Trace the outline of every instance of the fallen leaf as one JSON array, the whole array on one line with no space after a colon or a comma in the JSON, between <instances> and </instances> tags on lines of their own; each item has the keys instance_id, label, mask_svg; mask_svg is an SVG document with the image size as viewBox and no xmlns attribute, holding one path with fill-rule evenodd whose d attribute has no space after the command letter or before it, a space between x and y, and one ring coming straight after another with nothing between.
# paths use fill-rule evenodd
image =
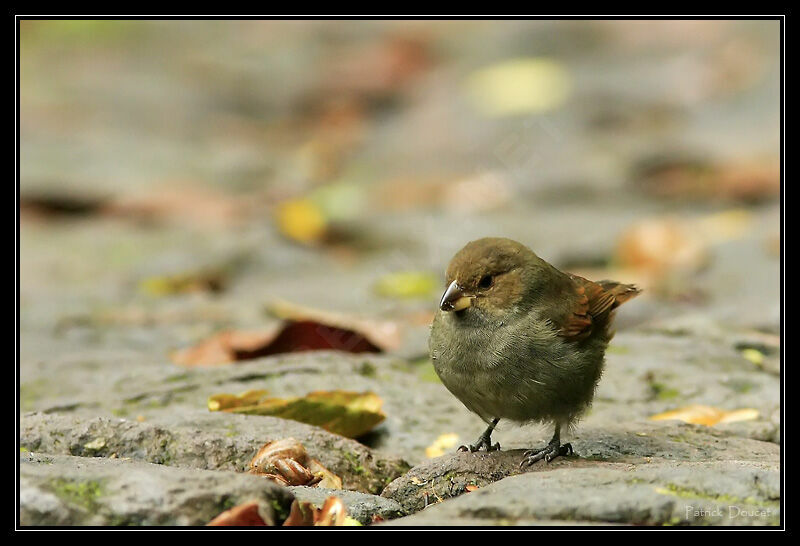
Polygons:
<instances>
[{"instance_id":1,"label":"fallen leaf","mask_svg":"<svg viewBox=\"0 0 800 546\"><path fill-rule=\"evenodd\" d=\"M315 245L321 243L328 231L328 223L322 211L313 201L306 199L289 200L278 205L275 214L275 221L280 232L289 239L307 245Z\"/></svg>"},{"instance_id":2,"label":"fallen leaf","mask_svg":"<svg viewBox=\"0 0 800 546\"><path fill-rule=\"evenodd\" d=\"M206 292L217 293L224 289L226 275L219 271L199 271L199 272L149 277L141 281L139 287L142 292L149 295L159 297L177 294Z\"/></svg>"},{"instance_id":3,"label":"fallen leaf","mask_svg":"<svg viewBox=\"0 0 800 546\"><path fill-rule=\"evenodd\" d=\"M356 438L368 432L386 418L382 410L383 400L373 392L361 393L337 390L335 391L318 391L312 392L303 397L261 399L257 405L231 407L220 411L252 415L267 415L289 419L321 427L336 434L351 438Z\"/></svg>"},{"instance_id":4,"label":"fallen leaf","mask_svg":"<svg viewBox=\"0 0 800 546\"><path fill-rule=\"evenodd\" d=\"M302 443L292 437L265 443L249 463L249 472L255 474L268 477L284 485L299 485L323 487L330 489L342 489L342 480L315 459L310 459Z\"/></svg>"},{"instance_id":5,"label":"fallen leaf","mask_svg":"<svg viewBox=\"0 0 800 546\"><path fill-rule=\"evenodd\" d=\"M742 356L757 366L762 366L764 362L764 354L757 349L751 348L746 348L741 351Z\"/></svg>"},{"instance_id":6,"label":"fallen leaf","mask_svg":"<svg viewBox=\"0 0 800 546\"><path fill-rule=\"evenodd\" d=\"M181 182L169 188L161 186L157 192L121 196L108 203L103 209L103 213L110 216L127 218L139 221L191 224L201 227L217 228L221 226L238 225L252 210L253 198L236 196L209 188L202 188L191 182Z\"/></svg>"},{"instance_id":7,"label":"fallen leaf","mask_svg":"<svg viewBox=\"0 0 800 546\"><path fill-rule=\"evenodd\" d=\"M678 420L694 424L699 424L707 426L712 426L719 423L725 423L741 421L753 420L758 418L759 414L758 410L750 408L729 411L703 405L692 405L651 416L650 419L655 421L668 420Z\"/></svg>"},{"instance_id":8,"label":"fallen leaf","mask_svg":"<svg viewBox=\"0 0 800 546\"><path fill-rule=\"evenodd\" d=\"M295 498L290 508L290 513L286 520L284 521L283 526L294 526L309 527L314 525L316 509L313 504L307 501L299 501Z\"/></svg>"},{"instance_id":9,"label":"fallen leaf","mask_svg":"<svg viewBox=\"0 0 800 546\"><path fill-rule=\"evenodd\" d=\"M316 477L320 478L320 481L314 486L327 489L343 489L343 483L341 478L322 465L317 459L312 459L308 462L307 467Z\"/></svg>"},{"instance_id":10,"label":"fallen leaf","mask_svg":"<svg viewBox=\"0 0 800 546\"><path fill-rule=\"evenodd\" d=\"M512 197L512 188L507 178L496 172L485 172L480 174L456 180L446 186L441 199L441 205L451 213L457 215L482 212L500 209L508 204Z\"/></svg>"},{"instance_id":11,"label":"fallen leaf","mask_svg":"<svg viewBox=\"0 0 800 546\"><path fill-rule=\"evenodd\" d=\"M710 243L718 243L738 239L745 235L752 227L754 220L752 212L745 209L731 209L713 214L694 220L691 224L697 231L704 240Z\"/></svg>"},{"instance_id":12,"label":"fallen leaf","mask_svg":"<svg viewBox=\"0 0 800 546\"><path fill-rule=\"evenodd\" d=\"M735 201L747 203L755 203L777 198L780 193L780 167L777 159L753 159L721 165L712 163L703 158L689 157L668 157L659 156L644 159L636 169L634 177L638 186L651 195L672 199L706 201Z\"/></svg>"},{"instance_id":13,"label":"fallen leaf","mask_svg":"<svg viewBox=\"0 0 800 546\"><path fill-rule=\"evenodd\" d=\"M429 66L430 60L428 49L428 42L423 36L389 36L380 43L373 42L342 50L330 64L324 78L324 90L326 95L355 96L371 101L384 100L399 92Z\"/></svg>"},{"instance_id":14,"label":"fallen leaf","mask_svg":"<svg viewBox=\"0 0 800 546\"><path fill-rule=\"evenodd\" d=\"M236 361L263 356L262 353L278 335L279 327L258 331L226 331L218 333L194 346L171 352L170 357L174 363L185 366L210 366L226 364Z\"/></svg>"},{"instance_id":15,"label":"fallen leaf","mask_svg":"<svg viewBox=\"0 0 800 546\"><path fill-rule=\"evenodd\" d=\"M234 507L221 513L208 523L207 526L267 526L267 524L261 516L259 512L259 505L258 501L251 501Z\"/></svg>"},{"instance_id":16,"label":"fallen leaf","mask_svg":"<svg viewBox=\"0 0 800 546\"><path fill-rule=\"evenodd\" d=\"M106 445L106 440L103 438L98 438L83 445L84 448L91 451L97 451L103 449Z\"/></svg>"},{"instance_id":17,"label":"fallen leaf","mask_svg":"<svg viewBox=\"0 0 800 546\"><path fill-rule=\"evenodd\" d=\"M284 320L281 324L263 330L247 331L222 331L193 346L170 352L170 358L175 364L186 366L215 366L277 354L318 350L336 350L356 353L389 351L397 349L401 342L400 326L393 322L363 319L343 314L307 308L284 302L276 302L267 308L275 317Z\"/></svg>"},{"instance_id":18,"label":"fallen leaf","mask_svg":"<svg viewBox=\"0 0 800 546\"><path fill-rule=\"evenodd\" d=\"M426 457L431 458L442 456L446 450L453 447L458 441L459 437L455 432L441 435L429 446L425 449Z\"/></svg>"},{"instance_id":19,"label":"fallen leaf","mask_svg":"<svg viewBox=\"0 0 800 546\"><path fill-rule=\"evenodd\" d=\"M378 294L382 296L401 299L418 298L428 298L433 296L439 284L439 276L429 272L405 271L392 273L382 276L375 285L375 289Z\"/></svg>"},{"instance_id":20,"label":"fallen leaf","mask_svg":"<svg viewBox=\"0 0 800 546\"><path fill-rule=\"evenodd\" d=\"M301 526L305 527L316 526L361 526L361 523L347 515L347 510L342 500L334 496L327 498L321 508L315 508L311 502L294 500L291 506L289 515L282 526Z\"/></svg>"},{"instance_id":21,"label":"fallen leaf","mask_svg":"<svg viewBox=\"0 0 800 546\"><path fill-rule=\"evenodd\" d=\"M341 350L346 350L352 352L368 352L391 351L399 348L401 341L401 331L399 325L394 322L363 318L296 305L289 302L278 300L268 306L268 311L273 315L284 320L296 323L311 323L316 330L315 337L320 338L313 342L322 346L312 345L312 348L321 348Z\"/></svg>"},{"instance_id":22,"label":"fallen leaf","mask_svg":"<svg viewBox=\"0 0 800 546\"><path fill-rule=\"evenodd\" d=\"M615 262L621 267L661 274L676 269L696 271L706 264L709 258L706 242L693 228L676 218L654 218L635 223L626 230L619 239L615 252Z\"/></svg>"},{"instance_id":23,"label":"fallen leaf","mask_svg":"<svg viewBox=\"0 0 800 546\"><path fill-rule=\"evenodd\" d=\"M229 394L220 394L209 397L208 402L208 410L215 411L224 410L236 407L256 405L269 392L265 390L248 390L237 395Z\"/></svg>"},{"instance_id":24,"label":"fallen leaf","mask_svg":"<svg viewBox=\"0 0 800 546\"><path fill-rule=\"evenodd\" d=\"M562 64L555 60L546 58L520 58L505 61L479 70L470 75L466 83L467 94L476 109L488 117L497 117L546 112L557 108L564 104L570 93L571 84L569 74Z\"/></svg>"}]
</instances>

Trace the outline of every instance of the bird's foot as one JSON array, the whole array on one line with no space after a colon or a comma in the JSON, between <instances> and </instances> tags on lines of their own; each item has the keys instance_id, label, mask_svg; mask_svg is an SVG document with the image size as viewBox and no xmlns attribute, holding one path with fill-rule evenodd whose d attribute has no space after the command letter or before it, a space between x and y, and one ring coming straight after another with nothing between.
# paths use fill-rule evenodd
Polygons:
<instances>
[{"instance_id":1,"label":"bird's foot","mask_svg":"<svg viewBox=\"0 0 800 546\"><path fill-rule=\"evenodd\" d=\"M473 453L481 450L481 448L484 448L486 452L496 451L500 451L500 444L496 443L492 446L490 437L480 436L475 444L465 445L460 446L458 449L459 452L468 452Z\"/></svg>"},{"instance_id":2,"label":"bird's foot","mask_svg":"<svg viewBox=\"0 0 800 546\"><path fill-rule=\"evenodd\" d=\"M558 442L551 441L548 445L543 448L535 450L528 450L523 455L523 459L520 464L520 469L531 465L543 459L548 463L557 457L562 456L570 455L574 453L573 449L570 443L566 443L562 445Z\"/></svg>"}]
</instances>

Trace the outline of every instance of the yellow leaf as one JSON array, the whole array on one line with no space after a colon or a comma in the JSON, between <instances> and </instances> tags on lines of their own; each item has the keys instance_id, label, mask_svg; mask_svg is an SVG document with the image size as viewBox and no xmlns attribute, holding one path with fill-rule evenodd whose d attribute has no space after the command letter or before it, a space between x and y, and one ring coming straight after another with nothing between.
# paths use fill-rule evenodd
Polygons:
<instances>
[{"instance_id":1,"label":"yellow leaf","mask_svg":"<svg viewBox=\"0 0 800 546\"><path fill-rule=\"evenodd\" d=\"M266 398L250 405L235 405L220 409L227 412L255 415L267 415L289 419L321 427L336 434L351 438L356 438L368 432L386 418L382 410L383 400L373 392L353 392L336 390L312 392L303 397L283 398ZM215 401L230 402L230 395L217 395L212 397Z\"/></svg>"},{"instance_id":2,"label":"yellow leaf","mask_svg":"<svg viewBox=\"0 0 800 546\"><path fill-rule=\"evenodd\" d=\"M764 361L764 355L759 350L752 348L747 348L740 351L743 357L757 366L762 366Z\"/></svg>"},{"instance_id":3,"label":"yellow leaf","mask_svg":"<svg viewBox=\"0 0 800 546\"><path fill-rule=\"evenodd\" d=\"M304 244L314 244L322 241L327 229L327 221L319 207L312 200L302 199L285 202L278 206L276 213L276 220L278 228L282 234L291 239Z\"/></svg>"},{"instance_id":4,"label":"yellow leaf","mask_svg":"<svg viewBox=\"0 0 800 546\"><path fill-rule=\"evenodd\" d=\"M691 405L685 407L651 416L650 419L655 421L668 420L678 420L694 424L699 424L707 426L712 426L719 423L725 423L758 419L759 414L758 410L750 408L729 411L709 406L701 405Z\"/></svg>"},{"instance_id":5,"label":"yellow leaf","mask_svg":"<svg viewBox=\"0 0 800 546\"><path fill-rule=\"evenodd\" d=\"M439 436L431 445L427 447L425 451L428 458L434 458L443 455L447 449L452 448L457 443L459 436L454 433L447 433Z\"/></svg>"},{"instance_id":6,"label":"yellow leaf","mask_svg":"<svg viewBox=\"0 0 800 546\"><path fill-rule=\"evenodd\" d=\"M437 276L428 272L420 272L408 271L387 274L380 278L375 287L377 293L383 296L395 298L423 298L430 297L435 291L439 280Z\"/></svg>"},{"instance_id":7,"label":"yellow leaf","mask_svg":"<svg viewBox=\"0 0 800 546\"><path fill-rule=\"evenodd\" d=\"M714 243L738 239L744 236L754 223L753 214L749 211L745 209L730 209L725 211L709 215L696 221L696 228L700 234L704 236L707 241Z\"/></svg>"},{"instance_id":8,"label":"yellow leaf","mask_svg":"<svg viewBox=\"0 0 800 546\"><path fill-rule=\"evenodd\" d=\"M265 390L249 390L238 395L228 394L222 394L212 395L208 400L208 407L210 411L216 411L225 410L237 407L255 405L269 392Z\"/></svg>"},{"instance_id":9,"label":"yellow leaf","mask_svg":"<svg viewBox=\"0 0 800 546\"><path fill-rule=\"evenodd\" d=\"M536 113L549 111L559 107L565 102L570 92L570 77L563 65L554 60L546 58L520 58L505 61L474 72L467 81L467 92L475 107L482 113L491 117Z\"/></svg>"},{"instance_id":10,"label":"yellow leaf","mask_svg":"<svg viewBox=\"0 0 800 546\"><path fill-rule=\"evenodd\" d=\"M223 289L225 281L224 273L217 271L202 271L170 275L149 277L141 281L139 287L142 292L151 296L160 297L178 294L204 292L218 292Z\"/></svg>"}]
</instances>

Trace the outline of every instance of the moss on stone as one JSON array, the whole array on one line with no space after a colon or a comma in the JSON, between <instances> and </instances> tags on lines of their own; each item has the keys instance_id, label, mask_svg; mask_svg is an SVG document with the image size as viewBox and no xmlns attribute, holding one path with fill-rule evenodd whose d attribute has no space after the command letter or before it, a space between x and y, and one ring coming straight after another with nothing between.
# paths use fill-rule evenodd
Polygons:
<instances>
[{"instance_id":1,"label":"moss on stone","mask_svg":"<svg viewBox=\"0 0 800 546\"><path fill-rule=\"evenodd\" d=\"M101 482L93 480L75 481L59 478L49 482L49 487L56 496L71 504L77 505L87 510L92 511L97 508L103 490Z\"/></svg>"}]
</instances>

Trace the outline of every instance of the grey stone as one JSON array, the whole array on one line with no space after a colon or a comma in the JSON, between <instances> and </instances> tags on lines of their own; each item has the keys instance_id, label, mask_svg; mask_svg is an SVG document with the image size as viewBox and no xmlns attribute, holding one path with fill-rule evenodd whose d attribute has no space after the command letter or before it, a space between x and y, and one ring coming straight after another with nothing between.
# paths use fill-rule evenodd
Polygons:
<instances>
[{"instance_id":1,"label":"grey stone","mask_svg":"<svg viewBox=\"0 0 800 546\"><path fill-rule=\"evenodd\" d=\"M380 496L345 490L338 490L301 486L288 487L299 501L311 502L315 507L320 508L328 497L335 496L341 499L347 507L348 515L365 525L371 524L375 515L384 520L391 520L405 515L403 508L395 501Z\"/></svg>"},{"instance_id":2,"label":"grey stone","mask_svg":"<svg viewBox=\"0 0 800 546\"><path fill-rule=\"evenodd\" d=\"M649 525L778 525L780 521L780 478L778 469L766 469L754 462L681 462L635 465L595 462L585 467L555 467L540 471L511 476L453 499L435 503L413 515L386 523L390 525L446 525L451 523L482 525L527 525L603 523Z\"/></svg>"},{"instance_id":3,"label":"grey stone","mask_svg":"<svg viewBox=\"0 0 800 546\"><path fill-rule=\"evenodd\" d=\"M592 429L575 436L571 443L577 455L558 458L550 463L541 462L520 469L520 463L523 459L523 450L512 450L496 452L456 453L445 455L420 464L387 486L381 495L397 501L407 512L414 513L431 504L463 494L468 486L482 487L512 475L529 472L540 473L564 467L573 468L593 467L598 463L620 466L627 465L634 467L650 464L655 461L663 463L670 461L748 461L776 469L779 463L779 447L772 443L728 436L723 433L704 426L670 423L636 423L632 425L601 429Z\"/></svg>"},{"instance_id":4,"label":"grey stone","mask_svg":"<svg viewBox=\"0 0 800 546\"><path fill-rule=\"evenodd\" d=\"M214 470L229 470L242 472L260 447L267 442L292 436L303 443L311 457L317 459L330 470L342 478L344 488L377 493L390 481L403 473L409 466L401 460L369 449L355 441L329 433L317 427L278 418L195 411L162 417L158 422L140 422L117 418L86 418L81 416L37 413L23 415L20 430L21 445L30 451L91 457L108 457L112 455L167 465Z\"/></svg>"},{"instance_id":5,"label":"grey stone","mask_svg":"<svg viewBox=\"0 0 800 546\"><path fill-rule=\"evenodd\" d=\"M126 460L23 453L20 457L20 523L25 526L46 525L99 525L103 526L204 525L220 513L236 505L254 500L259 501L259 512L268 524L279 524L287 515L294 496L289 490L256 476L228 472L168 467L162 465Z\"/></svg>"}]
</instances>

